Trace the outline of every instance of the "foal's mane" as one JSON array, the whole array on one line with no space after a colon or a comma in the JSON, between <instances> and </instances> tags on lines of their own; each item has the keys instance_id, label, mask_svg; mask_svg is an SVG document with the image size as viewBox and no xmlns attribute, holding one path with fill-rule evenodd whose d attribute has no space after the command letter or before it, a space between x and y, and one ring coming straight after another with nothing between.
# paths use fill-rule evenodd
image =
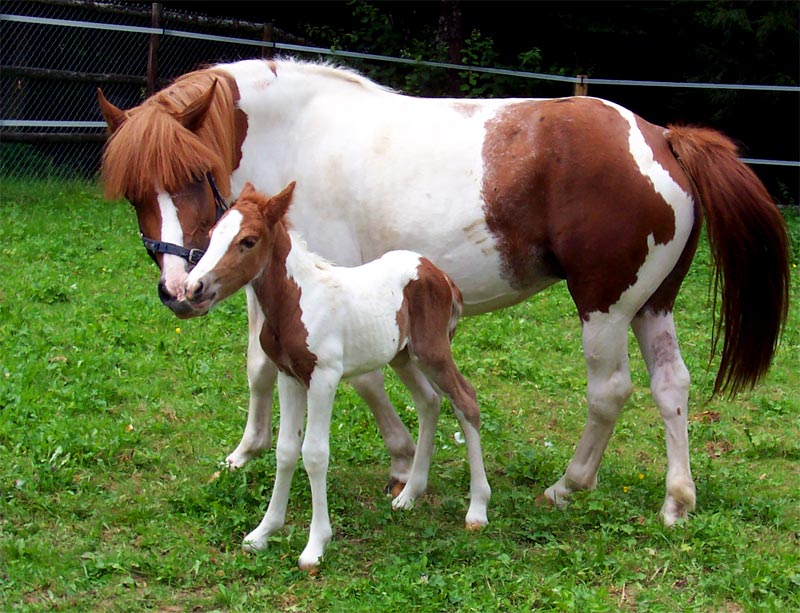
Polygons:
<instances>
[{"instance_id":1,"label":"foal's mane","mask_svg":"<svg viewBox=\"0 0 800 613\"><path fill-rule=\"evenodd\" d=\"M115 199L124 195L134 203L152 195L155 186L170 192L175 192L211 171L221 192L226 197L230 192L230 175L233 169L235 150L234 103L228 75L212 68L195 71L179 78L173 84L126 112L127 118L109 138L103 154L102 173L106 197ZM211 105L200 128L195 132L187 130L174 117L209 89L216 80L216 85Z\"/></svg>"}]
</instances>

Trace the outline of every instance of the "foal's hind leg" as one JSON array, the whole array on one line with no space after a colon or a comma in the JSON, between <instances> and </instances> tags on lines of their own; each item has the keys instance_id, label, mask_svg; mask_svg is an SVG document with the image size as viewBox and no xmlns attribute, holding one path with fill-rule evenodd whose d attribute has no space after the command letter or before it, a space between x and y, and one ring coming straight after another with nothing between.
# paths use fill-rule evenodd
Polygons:
<instances>
[{"instance_id":1,"label":"foal's hind leg","mask_svg":"<svg viewBox=\"0 0 800 613\"><path fill-rule=\"evenodd\" d=\"M583 322L582 339L588 374L587 392L588 414L586 426L573 456L564 475L552 486L545 491L545 497L558 506L567 504L572 493L579 490L595 489L600 463L621 410L633 390L629 371L627 347L627 328L629 320L612 312L607 314L594 312L588 321Z\"/></svg>"},{"instance_id":2,"label":"foal's hind leg","mask_svg":"<svg viewBox=\"0 0 800 613\"><path fill-rule=\"evenodd\" d=\"M408 480L415 452L414 442L407 429L397 414L385 391L383 375L379 369L357 377L352 378L348 381L367 404L372 412L391 458L390 479L387 490L395 495L401 490Z\"/></svg>"},{"instance_id":3,"label":"foal's hind leg","mask_svg":"<svg viewBox=\"0 0 800 613\"><path fill-rule=\"evenodd\" d=\"M462 375L455 364L450 353L449 339L445 336L438 343L424 344L426 346L415 345L410 353L418 360L418 365L433 384L450 400L465 437L470 471L470 504L465 519L466 529L475 530L488 524L487 508L491 495L491 489L486 476L479 433L480 423L480 413L474 388Z\"/></svg>"},{"instance_id":4,"label":"foal's hind leg","mask_svg":"<svg viewBox=\"0 0 800 613\"><path fill-rule=\"evenodd\" d=\"M447 359L425 372L450 401L465 437L470 473L470 504L465 519L466 529L475 530L488 524L487 508L491 495L491 489L486 476L479 433L480 423L480 413L474 388L461 374L449 354Z\"/></svg>"},{"instance_id":5,"label":"foal's hind leg","mask_svg":"<svg viewBox=\"0 0 800 613\"><path fill-rule=\"evenodd\" d=\"M431 459L433 453L435 433L440 412L441 398L425 376L409 358L405 351L392 361L390 365L411 394L418 415L419 429L416 451L408 480L403 488L393 499L392 504L393 509L409 509L413 507L414 501L426 490Z\"/></svg>"},{"instance_id":6,"label":"foal's hind leg","mask_svg":"<svg viewBox=\"0 0 800 613\"><path fill-rule=\"evenodd\" d=\"M672 313L655 314L649 311L641 313L633 320L632 325L649 372L651 392L665 424L668 467L666 481L666 496L661 512L665 525L670 526L680 519L686 518L688 512L694 509L696 499L695 486L691 475L688 442L688 402L690 375L682 359L677 341Z\"/></svg>"}]
</instances>

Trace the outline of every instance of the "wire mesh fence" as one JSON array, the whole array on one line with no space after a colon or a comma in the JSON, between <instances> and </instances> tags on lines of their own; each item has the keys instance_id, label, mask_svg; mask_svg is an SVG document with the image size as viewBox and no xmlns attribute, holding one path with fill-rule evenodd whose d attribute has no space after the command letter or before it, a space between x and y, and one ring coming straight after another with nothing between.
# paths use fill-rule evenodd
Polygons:
<instances>
[{"instance_id":1,"label":"wire mesh fence","mask_svg":"<svg viewBox=\"0 0 800 613\"><path fill-rule=\"evenodd\" d=\"M385 84L420 94L432 95L419 87L420 74L436 84L475 78L514 81L514 97L550 97L568 95L582 78L521 72L490 67L462 67L435 62L323 49L268 24L216 18L186 11L162 11L158 3L98 2L83 0L4 0L0 9L0 176L43 178L90 178L95 177L106 136L95 93L99 86L107 98L120 108L131 108L175 78L204 65L245 58L270 56L276 49L307 59L333 55ZM634 90L636 107L646 107L650 97L660 101L665 87L754 88L772 90L758 93L763 96L783 96L782 101L795 100L799 87L718 85L693 83L628 82L588 78L595 95L605 97L609 87L616 87L613 99L625 106L634 106L627 99ZM779 202L796 203L800 162L763 159L747 159ZM702 109L701 92L696 89L690 94ZM656 116L650 120L670 120Z\"/></svg>"},{"instance_id":2,"label":"wire mesh fence","mask_svg":"<svg viewBox=\"0 0 800 613\"><path fill-rule=\"evenodd\" d=\"M63 0L59 1L3 1L0 28L0 53L3 65L0 75L0 129L0 175L45 178L89 178L96 174L105 137L105 127L96 102L97 87L120 108L129 108L142 102L152 90L162 87L175 78L204 64L266 54L271 50L223 40L235 36L261 41L266 36L292 42L298 40L265 24L209 18L184 12L159 12L155 29L152 3L100 3ZM158 60L147 63L154 36L157 42Z\"/></svg>"}]
</instances>

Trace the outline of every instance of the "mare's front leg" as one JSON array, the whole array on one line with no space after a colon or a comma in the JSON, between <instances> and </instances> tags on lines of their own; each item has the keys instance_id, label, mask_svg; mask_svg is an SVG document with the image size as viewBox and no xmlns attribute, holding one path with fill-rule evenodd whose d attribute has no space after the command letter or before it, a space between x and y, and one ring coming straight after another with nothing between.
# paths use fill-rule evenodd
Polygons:
<instances>
[{"instance_id":1,"label":"mare's front leg","mask_svg":"<svg viewBox=\"0 0 800 613\"><path fill-rule=\"evenodd\" d=\"M273 392L278 370L264 352L261 346L259 337L264 321L264 316L252 289L248 284L246 288L249 332L247 358L247 370L250 395L247 422L241 441L235 450L227 457L226 462L230 468L239 468L272 445L272 414Z\"/></svg>"},{"instance_id":2,"label":"mare's front leg","mask_svg":"<svg viewBox=\"0 0 800 613\"><path fill-rule=\"evenodd\" d=\"M632 384L629 371L627 347L627 332L628 320L612 311L608 314L593 313L589 321L583 322L582 339L587 368L587 390L588 412L587 421L581 438L564 475L552 486L546 489L544 495L548 500L558 506L566 506L572 493L579 490L595 489L600 463L623 405L632 392Z\"/></svg>"},{"instance_id":3,"label":"mare's front leg","mask_svg":"<svg viewBox=\"0 0 800 613\"><path fill-rule=\"evenodd\" d=\"M349 382L367 404L375 417L379 429L390 456L391 461L390 472L390 481L386 490L395 497L408 481L414 459L415 449L415 444L409 432L397 414L385 391L383 375L379 369L366 374L349 379Z\"/></svg>"},{"instance_id":4,"label":"mare's front leg","mask_svg":"<svg viewBox=\"0 0 800 613\"><path fill-rule=\"evenodd\" d=\"M298 565L302 569L311 569L318 565L326 547L333 536L328 511L326 481L330 452L330 427L333 404L337 387L341 376L341 365L338 370L317 368L313 373L308 391L308 411L306 435L302 445L303 463L309 478L311 488L312 512L309 540L299 559Z\"/></svg>"},{"instance_id":5,"label":"mare's front leg","mask_svg":"<svg viewBox=\"0 0 800 613\"><path fill-rule=\"evenodd\" d=\"M298 381L281 373L278 378L280 409L280 422L276 454L276 476L267 512L258 527L245 537L243 547L246 551L263 550L267 545L268 537L284 525L290 487L294 473L300 454L303 437L303 425L306 403L306 388Z\"/></svg>"}]
</instances>

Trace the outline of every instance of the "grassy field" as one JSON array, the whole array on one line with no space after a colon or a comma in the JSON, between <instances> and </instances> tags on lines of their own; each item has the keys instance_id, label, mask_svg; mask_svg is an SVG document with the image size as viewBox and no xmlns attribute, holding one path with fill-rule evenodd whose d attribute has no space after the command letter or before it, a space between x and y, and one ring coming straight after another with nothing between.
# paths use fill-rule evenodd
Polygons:
<instances>
[{"instance_id":1,"label":"grassy field","mask_svg":"<svg viewBox=\"0 0 800 613\"><path fill-rule=\"evenodd\" d=\"M248 395L245 370L246 320L243 295L234 297L204 319L179 322L156 297L157 272L138 241L135 216L127 204L102 202L94 185L36 184L3 180L0 204L0 610L7 611L567 611L800 611L800 278L798 244L793 249L791 317L770 375L755 391L730 400L709 398L716 367L709 365L708 251L705 242L684 285L675 314L684 356L693 376L690 439L699 506L688 522L666 530L657 517L664 493L665 459L663 426L650 399L644 365L632 340L631 357L635 388L606 453L597 490L579 495L564 512L535 506L534 499L564 471L583 426L585 376L577 317L563 283L512 309L463 321L455 342L456 360L477 387L482 410L485 457L493 492L488 527L476 535L463 530L468 490L466 451L454 438L458 423L446 407L442 414L428 493L410 513L394 513L383 493L389 460L369 411L347 386L341 386L334 413L329 499L335 535L318 573L309 575L295 568L311 520L308 481L301 468L296 475L285 530L258 556L241 552L241 538L262 519L276 467L272 450L237 472L219 471L221 461L237 444L244 425ZM390 378L390 394L410 428L417 428L403 388ZM796 242L800 233L800 218L787 214Z\"/></svg>"}]
</instances>

